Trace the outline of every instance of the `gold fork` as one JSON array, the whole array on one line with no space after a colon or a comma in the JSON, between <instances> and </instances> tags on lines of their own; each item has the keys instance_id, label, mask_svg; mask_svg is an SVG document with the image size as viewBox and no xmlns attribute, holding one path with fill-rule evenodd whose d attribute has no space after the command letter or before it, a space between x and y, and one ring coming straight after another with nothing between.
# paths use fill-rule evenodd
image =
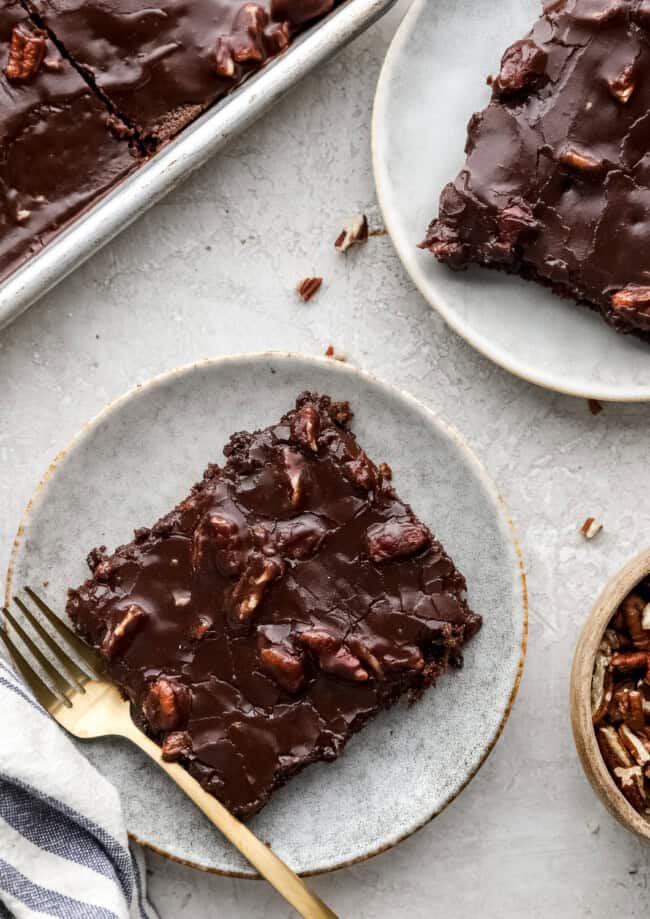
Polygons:
<instances>
[{"instance_id":1,"label":"gold fork","mask_svg":"<svg viewBox=\"0 0 650 919\"><path fill-rule=\"evenodd\" d=\"M135 726L130 716L129 705L113 684L103 678L101 658L66 625L34 590L26 586L25 592L43 616L37 616L18 596L13 599L20 612L23 624L5 608L1 610L5 618L5 627L0 626L0 637L18 670L40 703L57 722L77 738L87 739L110 735L128 738L155 761L265 879L306 919L337 919L336 914L324 904L290 868L178 764L163 762L159 747ZM20 651L8 633L7 622L33 658Z\"/></svg>"}]
</instances>

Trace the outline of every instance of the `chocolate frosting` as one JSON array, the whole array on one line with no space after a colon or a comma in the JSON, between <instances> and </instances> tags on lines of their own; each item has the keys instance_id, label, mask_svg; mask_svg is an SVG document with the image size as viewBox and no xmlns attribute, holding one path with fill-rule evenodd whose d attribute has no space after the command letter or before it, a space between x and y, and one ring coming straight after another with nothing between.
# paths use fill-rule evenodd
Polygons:
<instances>
[{"instance_id":1,"label":"chocolate frosting","mask_svg":"<svg viewBox=\"0 0 650 919\"><path fill-rule=\"evenodd\" d=\"M90 554L93 577L70 595L67 611L80 633L104 653L109 674L129 697L136 722L162 745L164 758L182 761L194 776L234 812L246 816L262 807L275 787L311 761L336 759L349 737L375 713L407 692L414 699L450 665L461 666L461 644L479 628L481 619L469 610L465 597L465 581L439 543L398 496L346 427L350 409L327 398L305 393L280 423L254 434L236 433L225 449L225 467L209 466L201 483L173 511L108 557L103 548Z\"/></svg>"},{"instance_id":2,"label":"chocolate frosting","mask_svg":"<svg viewBox=\"0 0 650 919\"><path fill-rule=\"evenodd\" d=\"M465 165L456 180L442 191L439 218L431 224L423 245L454 269L472 262L533 278L600 311L605 319L621 331L633 331L647 338L650 331L650 268L646 253L650 236L650 4L647 0L560 0L549 5L527 38L506 50L488 107L469 120Z\"/></svg>"},{"instance_id":3,"label":"chocolate frosting","mask_svg":"<svg viewBox=\"0 0 650 919\"><path fill-rule=\"evenodd\" d=\"M137 159L133 156L127 138L115 135L123 126L114 123L109 112L71 65L63 58L53 43L35 29L18 0L3 0L0 10L0 47L8 49L0 66L0 276L7 274L32 254L40 250L48 239L91 201L136 167ZM12 80L7 77L9 47L16 29L28 38L35 36L42 49L42 57L33 74Z\"/></svg>"},{"instance_id":4,"label":"chocolate frosting","mask_svg":"<svg viewBox=\"0 0 650 919\"><path fill-rule=\"evenodd\" d=\"M262 0L258 4L237 0L167 0L151 5L138 0L21 0L0 0L0 152L0 279L50 241L56 233L200 113L281 52L306 24L330 11L338 0Z\"/></svg>"},{"instance_id":5,"label":"chocolate frosting","mask_svg":"<svg viewBox=\"0 0 650 919\"><path fill-rule=\"evenodd\" d=\"M334 0L264 0L253 3L236 0L159 0L151 5L135 0L29 0L30 6L45 26L53 32L75 62L149 146L174 135L186 123L285 48L296 26L327 12L334 6Z\"/></svg>"}]
</instances>

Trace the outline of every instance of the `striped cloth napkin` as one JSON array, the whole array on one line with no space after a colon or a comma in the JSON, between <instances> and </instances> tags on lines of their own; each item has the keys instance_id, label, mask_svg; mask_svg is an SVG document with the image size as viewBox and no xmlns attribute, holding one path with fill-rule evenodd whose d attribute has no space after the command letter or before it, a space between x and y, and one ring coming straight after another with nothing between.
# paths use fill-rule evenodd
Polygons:
<instances>
[{"instance_id":1,"label":"striped cloth napkin","mask_svg":"<svg viewBox=\"0 0 650 919\"><path fill-rule=\"evenodd\" d=\"M27 919L58 917L62 919L160 919L147 899L144 857L139 847L130 847L117 790L93 768L49 715L41 708L21 681L0 657L0 709L3 719L0 728L0 916Z\"/></svg>"}]
</instances>

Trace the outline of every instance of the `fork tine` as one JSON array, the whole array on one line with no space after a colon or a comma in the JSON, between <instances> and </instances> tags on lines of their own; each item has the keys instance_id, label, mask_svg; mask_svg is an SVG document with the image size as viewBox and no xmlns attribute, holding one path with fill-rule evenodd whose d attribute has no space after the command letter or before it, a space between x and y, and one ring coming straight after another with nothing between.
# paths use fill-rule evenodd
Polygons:
<instances>
[{"instance_id":1,"label":"fork tine","mask_svg":"<svg viewBox=\"0 0 650 919\"><path fill-rule=\"evenodd\" d=\"M25 586L24 590L36 604L56 632L59 640L60 646L64 648L66 653L89 679L96 680L101 679L100 671L101 667L100 659L94 650L82 641L67 625L63 620L59 618L41 597L30 586Z\"/></svg>"},{"instance_id":2,"label":"fork tine","mask_svg":"<svg viewBox=\"0 0 650 919\"><path fill-rule=\"evenodd\" d=\"M2 607L2 612L5 619L12 627L38 662L47 676L37 672L8 636L6 626L0 630L5 645L10 651L14 660L33 691L36 692L39 686L43 686L64 705L70 708L72 704L56 684L63 679L47 660L38 647L24 631L6 607ZM29 675L25 675L23 667L27 667Z\"/></svg>"},{"instance_id":3,"label":"fork tine","mask_svg":"<svg viewBox=\"0 0 650 919\"><path fill-rule=\"evenodd\" d=\"M15 602L30 625L48 647L54 657L56 668L74 688L81 692L86 692L85 687L78 681L78 676L85 677L86 675L48 633L37 619L20 598L14 597Z\"/></svg>"},{"instance_id":4,"label":"fork tine","mask_svg":"<svg viewBox=\"0 0 650 919\"><path fill-rule=\"evenodd\" d=\"M45 709L50 710L51 707L57 700L56 696L45 686L40 677L31 667L27 661L18 650L7 634L5 627L0 626L0 640L8 651L10 660L38 701Z\"/></svg>"}]
</instances>

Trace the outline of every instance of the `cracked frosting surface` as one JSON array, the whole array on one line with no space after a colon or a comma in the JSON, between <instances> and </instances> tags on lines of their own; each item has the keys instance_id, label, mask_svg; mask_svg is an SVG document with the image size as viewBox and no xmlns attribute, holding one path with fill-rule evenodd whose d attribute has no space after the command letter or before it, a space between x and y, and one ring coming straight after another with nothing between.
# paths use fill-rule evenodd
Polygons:
<instances>
[{"instance_id":1,"label":"cracked frosting surface","mask_svg":"<svg viewBox=\"0 0 650 919\"><path fill-rule=\"evenodd\" d=\"M253 3L240 0L159 0L151 5L137 0L26 0L34 13L57 38L75 62L126 121L134 127L149 148L172 136L208 106L225 95L249 75L286 48L298 27L330 11L336 0L263 0Z\"/></svg>"},{"instance_id":2,"label":"cracked frosting surface","mask_svg":"<svg viewBox=\"0 0 650 919\"><path fill-rule=\"evenodd\" d=\"M557 0L547 6L530 34L505 51L488 108L469 119L465 167L441 194L439 216L429 227L423 246L452 268L462 268L473 262L540 281L600 311L603 318L618 330L650 337L650 264L646 253L650 231L650 8L649 0Z\"/></svg>"},{"instance_id":3,"label":"cracked frosting surface","mask_svg":"<svg viewBox=\"0 0 650 919\"><path fill-rule=\"evenodd\" d=\"M0 0L0 279L38 252L59 230L134 169L210 105L225 96L268 61L284 51L301 28L332 10L337 0L263 0L258 4L233 0L160 0L155 4L127 0Z\"/></svg>"},{"instance_id":4,"label":"cracked frosting surface","mask_svg":"<svg viewBox=\"0 0 650 919\"><path fill-rule=\"evenodd\" d=\"M102 547L88 557L94 576L69 596L67 611L80 633L104 654L109 674L131 700L135 721L161 744L164 759L181 761L207 789L240 816L260 810L273 790L310 762L337 758L349 737L377 712L407 693L413 700L445 670L462 665L461 645L479 629L482 620L466 604L464 579L442 547L389 485L387 469L374 466L348 429L349 406L305 392L281 422L255 434L237 433L226 447L224 468L211 465L188 498L150 528L137 531L133 542L109 556Z\"/></svg>"},{"instance_id":5,"label":"cracked frosting surface","mask_svg":"<svg viewBox=\"0 0 650 919\"><path fill-rule=\"evenodd\" d=\"M0 277L43 247L44 243L86 205L138 165L126 139L113 133L111 114L51 41L32 24L18 0L1 0L0 5L0 46L7 49L7 56L0 68ZM36 49L36 56L31 59L32 64L10 80L9 48L16 44L16 38Z\"/></svg>"}]
</instances>

